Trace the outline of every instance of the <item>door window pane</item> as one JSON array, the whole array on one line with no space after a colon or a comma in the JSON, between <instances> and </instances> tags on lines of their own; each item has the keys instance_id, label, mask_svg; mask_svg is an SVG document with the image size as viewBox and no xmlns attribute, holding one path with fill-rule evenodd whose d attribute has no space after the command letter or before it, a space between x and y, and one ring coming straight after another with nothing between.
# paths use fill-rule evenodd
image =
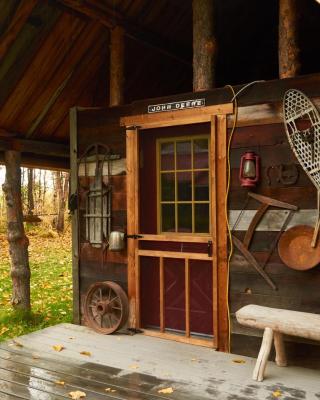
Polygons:
<instances>
[{"instance_id":1,"label":"door window pane","mask_svg":"<svg viewBox=\"0 0 320 400\"><path fill-rule=\"evenodd\" d=\"M175 205L173 204L162 204L161 212L162 222L162 231L165 232L175 232Z\"/></svg>"},{"instance_id":2,"label":"door window pane","mask_svg":"<svg viewBox=\"0 0 320 400\"><path fill-rule=\"evenodd\" d=\"M195 216L195 232L202 233L208 233L209 231L209 204L204 203L206 204L195 204L195 208L194 212Z\"/></svg>"},{"instance_id":3,"label":"door window pane","mask_svg":"<svg viewBox=\"0 0 320 400\"><path fill-rule=\"evenodd\" d=\"M158 148L160 160L158 173L159 185L159 201L160 217L159 226L161 232L202 233L209 233L210 229L209 220L210 186L209 149L209 138L201 136L182 138L171 138L167 141L162 139Z\"/></svg>"},{"instance_id":4,"label":"door window pane","mask_svg":"<svg viewBox=\"0 0 320 400\"><path fill-rule=\"evenodd\" d=\"M192 204L178 204L178 232L192 233Z\"/></svg>"},{"instance_id":5,"label":"door window pane","mask_svg":"<svg viewBox=\"0 0 320 400\"><path fill-rule=\"evenodd\" d=\"M193 168L196 169L208 169L209 165L208 141L208 139L195 139L193 142L193 150L194 164Z\"/></svg>"},{"instance_id":6,"label":"door window pane","mask_svg":"<svg viewBox=\"0 0 320 400\"><path fill-rule=\"evenodd\" d=\"M175 199L175 174L173 173L162 173L161 176L161 200L164 201L174 201Z\"/></svg>"},{"instance_id":7,"label":"door window pane","mask_svg":"<svg viewBox=\"0 0 320 400\"><path fill-rule=\"evenodd\" d=\"M176 145L177 159L177 170L191 169L191 141L177 141Z\"/></svg>"},{"instance_id":8,"label":"door window pane","mask_svg":"<svg viewBox=\"0 0 320 400\"><path fill-rule=\"evenodd\" d=\"M174 160L174 143L172 142L168 143L162 143L161 146L161 170L173 170L175 169Z\"/></svg>"},{"instance_id":9,"label":"door window pane","mask_svg":"<svg viewBox=\"0 0 320 400\"><path fill-rule=\"evenodd\" d=\"M200 201L208 201L209 199L209 176L208 171L198 171L194 172L194 199Z\"/></svg>"},{"instance_id":10,"label":"door window pane","mask_svg":"<svg viewBox=\"0 0 320 400\"><path fill-rule=\"evenodd\" d=\"M190 172L178 172L177 175L178 195L178 201L191 201L192 199L192 173Z\"/></svg>"}]
</instances>

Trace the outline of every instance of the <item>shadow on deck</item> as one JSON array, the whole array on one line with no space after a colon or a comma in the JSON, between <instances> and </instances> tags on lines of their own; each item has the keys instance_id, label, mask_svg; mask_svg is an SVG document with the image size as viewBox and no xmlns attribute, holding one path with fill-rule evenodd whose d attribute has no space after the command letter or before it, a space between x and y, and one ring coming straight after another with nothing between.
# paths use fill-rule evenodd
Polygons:
<instances>
[{"instance_id":1,"label":"shadow on deck","mask_svg":"<svg viewBox=\"0 0 320 400\"><path fill-rule=\"evenodd\" d=\"M26 399L49 400L70 398L69 393L77 390L86 393L86 400L124 399L133 400L159 400L163 399L188 400L212 399L217 400L271 400L277 398L283 400L320 400L320 379L319 371L295 367L281 368L270 362L268 366L265 381L261 383L252 381L251 376L255 361L254 359L216 352L205 348L138 335L130 336L122 334L106 336L99 335L84 327L68 324L61 324L21 337L16 341L10 341L0 345L0 399ZM61 352L57 352L52 348L55 344L65 347ZM166 394L160 391L171 387L174 392ZM88 351L90 355L79 354Z\"/></svg>"}]
</instances>

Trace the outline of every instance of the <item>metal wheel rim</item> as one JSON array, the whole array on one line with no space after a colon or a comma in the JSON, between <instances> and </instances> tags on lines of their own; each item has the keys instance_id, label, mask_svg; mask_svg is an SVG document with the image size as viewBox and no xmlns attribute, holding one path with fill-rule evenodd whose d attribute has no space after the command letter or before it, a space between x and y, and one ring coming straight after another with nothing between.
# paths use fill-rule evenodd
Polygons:
<instances>
[{"instance_id":1,"label":"metal wheel rim","mask_svg":"<svg viewBox=\"0 0 320 400\"><path fill-rule=\"evenodd\" d=\"M122 328L126 322L128 317L128 304L127 295L119 285L114 282L108 281L103 282L98 282L90 286L86 295L84 307L84 312L87 323L91 328L100 333L106 334L110 334Z\"/></svg>"}]
</instances>

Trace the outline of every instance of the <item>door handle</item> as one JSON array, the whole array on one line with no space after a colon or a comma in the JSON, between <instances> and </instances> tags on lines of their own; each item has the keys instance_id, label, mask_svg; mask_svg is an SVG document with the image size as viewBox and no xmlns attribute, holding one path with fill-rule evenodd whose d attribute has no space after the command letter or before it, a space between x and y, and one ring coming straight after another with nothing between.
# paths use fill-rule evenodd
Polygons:
<instances>
[{"instance_id":1,"label":"door handle","mask_svg":"<svg viewBox=\"0 0 320 400\"><path fill-rule=\"evenodd\" d=\"M209 240L207 244L207 247L208 257L212 257L212 244L213 244L211 240Z\"/></svg>"},{"instance_id":2,"label":"door handle","mask_svg":"<svg viewBox=\"0 0 320 400\"><path fill-rule=\"evenodd\" d=\"M133 235L125 235L125 238L132 239L138 239L143 238L143 235L135 234L131 234Z\"/></svg>"}]
</instances>

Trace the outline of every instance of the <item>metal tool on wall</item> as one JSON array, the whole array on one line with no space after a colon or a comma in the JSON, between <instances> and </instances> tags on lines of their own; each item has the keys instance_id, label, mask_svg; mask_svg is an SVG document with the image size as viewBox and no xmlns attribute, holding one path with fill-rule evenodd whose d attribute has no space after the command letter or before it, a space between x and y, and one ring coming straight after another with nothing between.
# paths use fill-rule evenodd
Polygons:
<instances>
[{"instance_id":1,"label":"metal tool on wall","mask_svg":"<svg viewBox=\"0 0 320 400\"><path fill-rule=\"evenodd\" d=\"M111 201L112 189L110 184L111 166L111 152L109 148L103 144L95 143L87 148L83 155L79 160L79 164L78 168L79 174L79 187L85 196L85 212L83 216L85 218L86 236L86 240L94 247L101 248L107 243L109 234L111 230Z\"/></svg>"},{"instance_id":2,"label":"metal tool on wall","mask_svg":"<svg viewBox=\"0 0 320 400\"><path fill-rule=\"evenodd\" d=\"M271 186L272 182L272 175L273 177L272 171L274 171L276 176L275 176L277 184L278 183L280 183L285 186L290 186L296 184L299 178L299 170L296 164L292 163L288 164L273 165L266 168L266 176L268 185Z\"/></svg>"},{"instance_id":3,"label":"metal tool on wall","mask_svg":"<svg viewBox=\"0 0 320 400\"><path fill-rule=\"evenodd\" d=\"M283 110L285 129L290 146L302 167L317 189L317 208L318 214L311 243L312 248L316 246L320 225L320 116L316 108L309 98L301 91L294 89L290 89L285 94L283 102Z\"/></svg>"},{"instance_id":4,"label":"metal tool on wall","mask_svg":"<svg viewBox=\"0 0 320 400\"><path fill-rule=\"evenodd\" d=\"M279 255L284 264L293 269L301 271L311 269L320 263L320 245L313 247L309 246L313 236L313 227L306 225L296 225L283 233L278 243L278 249Z\"/></svg>"},{"instance_id":5,"label":"metal tool on wall","mask_svg":"<svg viewBox=\"0 0 320 400\"><path fill-rule=\"evenodd\" d=\"M297 206L276 200L269 197L250 192L249 191L247 202L249 198L255 199L261 204L250 223L249 227L242 242L233 233L232 235L233 243L237 249L241 252L250 265L254 267L261 276L262 276L272 289L277 290L276 286L269 276L264 270L264 268L267 264L271 256L282 233L286 228L293 214L298 208ZM262 218L270 206L290 210L280 230L272 244L263 265L260 265L252 254L249 249L255 231ZM245 206L241 211L232 229L232 232L236 228L245 209Z\"/></svg>"}]
</instances>

